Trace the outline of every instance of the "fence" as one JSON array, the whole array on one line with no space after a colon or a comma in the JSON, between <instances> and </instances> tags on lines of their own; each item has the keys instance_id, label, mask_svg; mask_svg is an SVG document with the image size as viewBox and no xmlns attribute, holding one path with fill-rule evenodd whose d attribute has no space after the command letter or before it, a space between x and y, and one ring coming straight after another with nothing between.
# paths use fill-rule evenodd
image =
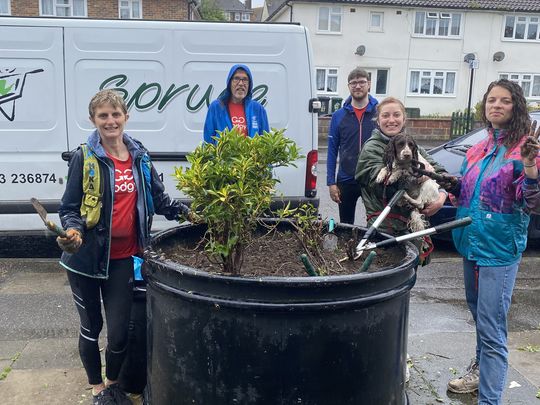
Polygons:
<instances>
[{"instance_id":1,"label":"fence","mask_svg":"<svg viewBox=\"0 0 540 405\"><path fill-rule=\"evenodd\" d=\"M451 118L451 123L450 134L451 138L458 137L473 129L474 119L474 115L472 114L470 115L467 126L467 114L462 112L453 112Z\"/></svg>"}]
</instances>

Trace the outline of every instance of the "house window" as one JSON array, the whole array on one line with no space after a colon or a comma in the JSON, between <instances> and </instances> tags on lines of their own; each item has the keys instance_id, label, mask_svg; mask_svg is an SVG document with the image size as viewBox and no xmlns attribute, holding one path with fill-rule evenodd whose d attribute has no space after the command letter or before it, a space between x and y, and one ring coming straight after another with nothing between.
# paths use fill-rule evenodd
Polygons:
<instances>
[{"instance_id":1,"label":"house window","mask_svg":"<svg viewBox=\"0 0 540 405\"><path fill-rule=\"evenodd\" d=\"M369 79L371 82L371 86L370 93L376 95L380 95L380 96L388 94L388 77L389 69L368 69Z\"/></svg>"},{"instance_id":2,"label":"house window","mask_svg":"<svg viewBox=\"0 0 540 405\"><path fill-rule=\"evenodd\" d=\"M370 12L370 16L369 31L383 32L383 23L384 13L382 12Z\"/></svg>"},{"instance_id":3,"label":"house window","mask_svg":"<svg viewBox=\"0 0 540 405\"><path fill-rule=\"evenodd\" d=\"M451 38L460 36L461 28L461 13L435 12L430 12L420 11L415 13L414 34L421 36L448 37Z\"/></svg>"},{"instance_id":4,"label":"house window","mask_svg":"<svg viewBox=\"0 0 540 405\"><path fill-rule=\"evenodd\" d=\"M251 21L250 20L250 14L248 13L242 13L242 21L247 22Z\"/></svg>"},{"instance_id":5,"label":"house window","mask_svg":"<svg viewBox=\"0 0 540 405\"><path fill-rule=\"evenodd\" d=\"M10 0L0 0L0 15L9 15L11 14L10 7Z\"/></svg>"},{"instance_id":6,"label":"house window","mask_svg":"<svg viewBox=\"0 0 540 405\"><path fill-rule=\"evenodd\" d=\"M142 19L142 0L119 0L119 19Z\"/></svg>"},{"instance_id":7,"label":"house window","mask_svg":"<svg viewBox=\"0 0 540 405\"><path fill-rule=\"evenodd\" d=\"M507 79L513 81L517 83L522 87L523 91L525 97L531 99L540 99L540 73L535 74L525 73L527 74L515 73L501 73L499 76L500 79Z\"/></svg>"},{"instance_id":8,"label":"house window","mask_svg":"<svg viewBox=\"0 0 540 405\"><path fill-rule=\"evenodd\" d=\"M41 0L40 3L41 11L40 16L75 17L86 17L87 13L87 9L86 0Z\"/></svg>"},{"instance_id":9,"label":"house window","mask_svg":"<svg viewBox=\"0 0 540 405\"><path fill-rule=\"evenodd\" d=\"M318 20L318 32L340 33L341 31L342 7L319 7Z\"/></svg>"},{"instance_id":10,"label":"house window","mask_svg":"<svg viewBox=\"0 0 540 405\"><path fill-rule=\"evenodd\" d=\"M409 89L408 93L411 95L445 96L455 96L456 72L452 71L424 70L411 70L409 77Z\"/></svg>"},{"instance_id":11,"label":"house window","mask_svg":"<svg viewBox=\"0 0 540 405\"><path fill-rule=\"evenodd\" d=\"M239 13L234 13L234 21L240 21L241 19L241 14Z\"/></svg>"},{"instance_id":12,"label":"house window","mask_svg":"<svg viewBox=\"0 0 540 405\"><path fill-rule=\"evenodd\" d=\"M316 83L318 92L329 93L337 93L337 76L338 68L316 68Z\"/></svg>"},{"instance_id":13,"label":"house window","mask_svg":"<svg viewBox=\"0 0 540 405\"><path fill-rule=\"evenodd\" d=\"M540 21L540 16L506 16L505 19L504 34L504 38L508 39L536 41L540 39L540 31L539 27Z\"/></svg>"}]
</instances>

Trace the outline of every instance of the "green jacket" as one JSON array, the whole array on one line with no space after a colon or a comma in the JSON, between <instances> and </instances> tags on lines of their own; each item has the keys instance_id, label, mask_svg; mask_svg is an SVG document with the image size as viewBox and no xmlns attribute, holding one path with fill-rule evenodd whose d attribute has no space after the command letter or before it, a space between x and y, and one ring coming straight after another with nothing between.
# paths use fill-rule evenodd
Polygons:
<instances>
[{"instance_id":1,"label":"green jacket","mask_svg":"<svg viewBox=\"0 0 540 405\"><path fill-rule=\"evenodd\" d=\"M395 184L387 186L375 182L376 177L384 165L383 158L385 150L390 138L381 133L378 129L372 131L372 135L364 145L360 154L356 170L355 177L361 187L361 197L366 210L367 222L368 226L370 226L389 201L397 189ZM406 222L410 213L410 209L396 205L382 224L380 225L379 230L396 235L407 233L407 226ZM419 146L418 151L434 168L436 173L446 173L446 170L432 159L423 148Z\"/></svg>"}]
</instances>

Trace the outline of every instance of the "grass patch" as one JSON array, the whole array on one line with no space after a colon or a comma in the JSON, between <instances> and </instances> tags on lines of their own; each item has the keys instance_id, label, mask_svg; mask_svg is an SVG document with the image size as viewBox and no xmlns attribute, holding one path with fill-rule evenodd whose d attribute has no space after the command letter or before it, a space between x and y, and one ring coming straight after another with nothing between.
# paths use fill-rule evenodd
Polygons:
<instances>
[{"instance_id":1,"label":"grass patch","mask_svg":"<svg viewBox=\"0 0 540 405\"><path fill-rule=\"evenodd\" d=\"M12 368L13 364L17 361L21 354L22 353L18 352L9 360L11 360L11 364L10 365L5 367L0 374L0 381L2 381L6 379L9 374L12 370Z\"/></svg>"},{"instance_id":2,"label":"grass patch","mask_svg":"<svg viewBox=\"0 0 540 405\"><path fill-rule=\"evenodd\" d=\"M540 345L530 345L530 344L526 346L521 346L517 348L518 350L523 351L529 352L533 353L540 352Z\"/></svg>"}]
</instances>

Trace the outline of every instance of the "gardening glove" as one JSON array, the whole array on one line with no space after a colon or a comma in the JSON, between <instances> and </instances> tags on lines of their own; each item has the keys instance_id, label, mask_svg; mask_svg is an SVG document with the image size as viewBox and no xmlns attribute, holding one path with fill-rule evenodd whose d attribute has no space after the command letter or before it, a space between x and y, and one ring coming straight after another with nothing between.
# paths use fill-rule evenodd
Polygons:
<instances>
[{"instance_id":1,"label":"gardening glove","mask_svg":"<svg viewBox=\"0 0 540 405\"><path fill-rule=\"evenodd\" d=\"M73 228L71 228L66 231L66 237L62 237L58 236L56 240L58 245L61 249L67 253L73 254L77 252L82 244L82 236L80 232Z\"/></svg>"},{"instance_id":2,"label":"gardening glove","mask_svg":"<svg viewBox=\"0 0 540 405\"><path fill-rule=\"evenodd\" d=\"M188 221L194 224L203 222L202 218L194 211L189 211L187 218Z\"/></svg>"}]
</instances>

